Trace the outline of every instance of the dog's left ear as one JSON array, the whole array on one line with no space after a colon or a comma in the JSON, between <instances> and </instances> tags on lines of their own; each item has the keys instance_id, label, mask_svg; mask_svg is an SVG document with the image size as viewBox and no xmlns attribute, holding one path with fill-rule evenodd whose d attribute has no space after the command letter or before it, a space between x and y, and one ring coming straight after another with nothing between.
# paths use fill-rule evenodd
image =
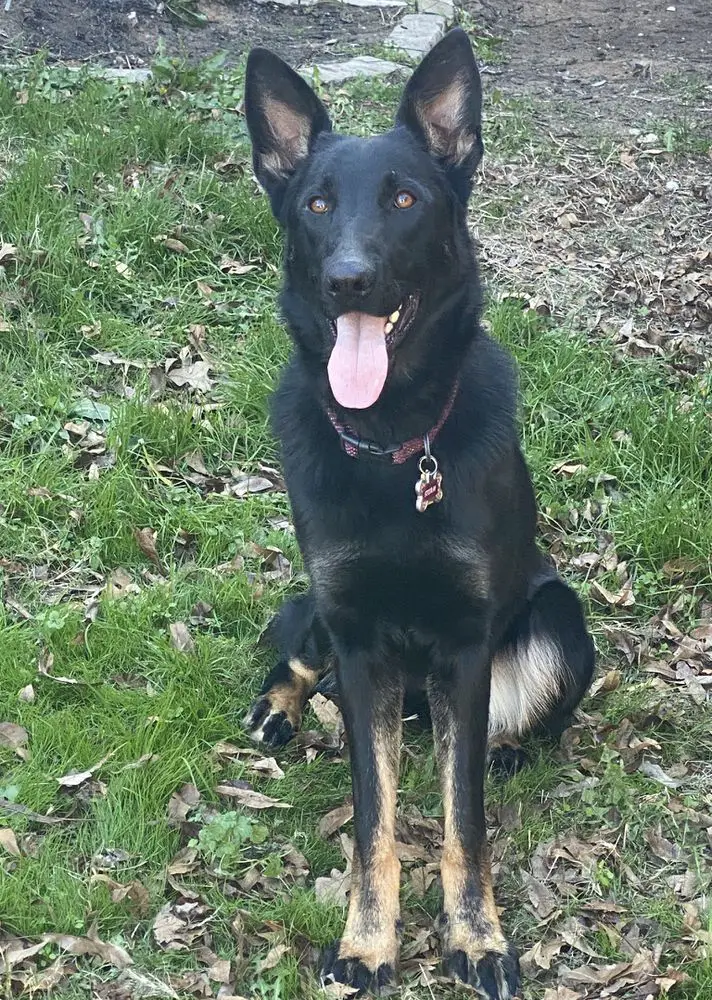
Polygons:
<instances>
[{"instance_id":1,"label":"dog's left ear","mask_svg":"<svg viewBox=\"0 0 712 1000\"><path fill-rule=\"evenodd\" d=\"M462 29L456 28L447 33L431 50L415 70L406 87L396 118L397 124L407 127L441 164L448 174L458 194L465 202L470 194L474 172L483 155L483 146L481 134L481 115L482 97L480 77L469 39Z\"/></svg>"},{"instance_id":2,"label":"dog's left ear","mask_svg":"<svg viewBox=\"0 0 712 1000\"><path fill-rule=\"evenodd\" d=\"M308 156L319 133L331 130L331 123L325 108L315 93L303 79L282 60L267 49L255 48L250 53L247 62L245 92L245 113L253 150L253 165L257 178L270 197L274 213L278 216L287 183L301 161Z\"/></svg>"}]
</instances>

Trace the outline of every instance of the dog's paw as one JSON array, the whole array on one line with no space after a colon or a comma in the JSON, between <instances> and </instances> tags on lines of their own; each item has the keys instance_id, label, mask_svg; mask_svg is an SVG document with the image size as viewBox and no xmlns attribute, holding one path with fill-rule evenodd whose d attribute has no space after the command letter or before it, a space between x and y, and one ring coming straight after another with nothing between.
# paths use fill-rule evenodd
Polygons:
<instances>
[{"instance_id":1,"label":"dog's paw","mask_svg":"<svg viewBox=\"0 0 712 1000\"><path fill-rule=\"evenodd\" d=\"M495 778L505 781L512 777L528 765L530 761L529 756L523 748L517 745L504 744L499 746L495 746L490 749L488 755L488 766L490 771Z\"/></svg>"},{"instance_id":2,"label":"dog's paw","mask_svg":"<svg viewBox=\"0 0 712 1000\"><path fill-rule=\"evenodd\" d=\"M325 950L322 961L321 981L323 986L333 982L341 983L359 990L354 996L360 996L367 992L379 994L381 989L395 979L395 962L371 963L357 956L339 957L340 943L339 940Z\"/></svg>"},{"instance_id":3,"label":"dog's paw","mask_svg":"<svg viewBox=\"0 0 712 1000\"><path fill-rule=\"evenodd\" d=\"M285 709L273 704L268 694L257 699L253 704L243 722L244 727L253 740L275 748L287 744L294 736L298 728L299 720L289 716Z\"/></svg>"},{"instance_id":4,"label":"dog's paw","mask_svg":"<svg viewBox=\"0 0 712 1000\"><path fill-rule=\"evenodd\" d=\"M519 960L515 950L510 944L506 952L487 951L478 955L469 955L463 950L450 951L443 956L443 969L446 976L463 981L474 988L477 994L484 1000L516 1000L520 986Z\"/></svg>"}]
</instances>

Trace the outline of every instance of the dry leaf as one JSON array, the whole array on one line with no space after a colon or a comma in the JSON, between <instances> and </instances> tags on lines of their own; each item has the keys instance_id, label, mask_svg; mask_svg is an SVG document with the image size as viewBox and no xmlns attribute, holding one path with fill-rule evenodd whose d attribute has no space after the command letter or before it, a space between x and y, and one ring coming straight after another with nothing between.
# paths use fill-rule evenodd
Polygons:
<instances>
[{"instance_id":1,"label":"dry leaf","mask_svg":"<svg viewBox=\"0 0 712 1000\"><path fill-rule=\"evenodd\" d=\"M231 964L229 960L222 959L218 959L208 968L208 976L211 981L226 984L230 983L231 973Z\"/></svg>"},{"instance_id":2,"label":"dry leaf","mask_svg":"<svg viewBox=\"0 0 712 1000\"><path fill-rule=\"evenodd\" d=\"M566 476L573 476L588 471L588 467L584 464L570 462L569 460L565 460L556 464L552 467L551 471Z\"/></svg>"},{"instance_id":3,"label":"dry leaf","mask_svg":"<svg viewBox=\"0 0 712 1000\"><path fill-rule=\"evenodd\" d=\"M225 256L223 256L218 266L222 272L230 276L246 274L256 269L256 265L245 264Z\"/></svg>"},{"instance_id":4,"label":"dry leaf","mask_svg":"<svg viewBox=\"0 0 712 1000\"><path fill-rule=\"evenodd\" d=\"M216 792L221 795L232 798L239 804L247 808L261 810L270 808L289 809L291 805L260 793L248 787L244 787L244 783L228 781L216 786Z\"/></svg>"},{"instance_id":5,"label":"dry leaf","mask_svg":"<svg viewBox=\"0 0 712 1000\"><path fill-rule=\"evenodd\" d=\"M438 864L432 864L414 868L410 872L410 884L413 892L417 898L424 899L429 888L437 877Z\"/></svg>"},{"instance_id":6,"label":"dry leaf","mask_svg":"<svg viewBox=\"0 0 712 1000\"><path fill-rule=\"evenodd\" d=\"M147 752L135 761L129 762L123 765L119 769L120 772L124 772L128 770L140 769L148 763L156 761L159 759L159 755Z\"/></svg>"},{"instance_id":7,"label":"dry leaf","mask_svg":"<svg viewBox=\"0 0 712 1000\"><path fill-rule=\"evenodd\" d=\"M135 909L138 916L145 916L150 909L150 898L148 890L140 881L134 880L128 883L121 883L116 881L108 875L94 874L91 878L92 882L105 884L109 890L112 901L118 903L127 900Z\"/></svg>"},{"instance_id":8,"label":"dry leaf","mask_svg":"<svg viewBox=\"0 0 712 1000\"><path fill-rule=\"evenodd\" d=\"M177 387L183 387L208 393L213 388L213 381L207 376L211 366L207 361L200 360L192 363L185 363L179 368L173 369L167 373L167 380Z\"/></svg>"},{"instance_id":9,"label":"dry leaf","mask_svg":"<svg viewBox=\"0 0 712 1000\"><path fill-rule=\"evenodd\" d=\"M330 733L340 734L344 732L344 725L342 716L340 711L334 702L328 699L318 691L309 701L309 704L320 723Z\"/></svg>"},{"instance_id":10,"label":"dry leaf","mask_svg":"<svg viewBox=\"0 0 712 1000\"><path fill-rule=\"evenodd\" d=\"M136 541L140 549L147 558L163 573L163 568L156 546L157 531L147 527L140 529L134 529L133 533Z\"/></svg>"},{"instance_id":11,"label":"dry leaf","mask_svg":"<svg viewBox=\"0 0 712 1000\"><path fill-rule=\"evenodd\" d=\"M4 266L12 262L16 262L18 252L16 246L10 243L0 242L0 266Z\"/></svg>"},{"instance_id":12,"label":"dry leaf","mask_svg":"<svg viewBox=\"0 0 712 1000\"><path fill-rule=\"evenodd\" d=\"M354 807L352 802L346 801L341 805L333 809L322 817L318 825L318 833L325 839L329 837L354 817Z\"/></svg>"},{"instance_id":13,"label":"dry leaf","mask_svg":"<svg viewBox=\"0 0 712 1000\"><path fill-rule=\"evenodd\" d=\"M17 724L10 722L2 722L0 725L0 746L4 746L14 750L21 748L28 742L28 734L25 728Z\"/></svg>"},{"instance_id":14,"label":"dry leaf","mask_svg":"<svg viewBox=\"0 0 712 1000\"><path fill-rule=\"evenodd\" d=\"M134 581L128 571L122 568L118 568L110 572L104 591L104 594L108 599L117 600L132 594L140 594L140 588Z\"/></svg>"},{"instance_id":15,"label":"dry leaf","mask_svg":"<svg viewBox=\"0 0 712 1000\"><path fill-rule=\"evenodd\" d=\"M620 685L622 678L621 670L613 669L597 679L591 686L588 696L593 697L600 693L608 693L617 689Z\"/></svg>"},{"instance_id":16,"label":"dry leaf","mask_svg":"<svg viewBox=\"0 0 712 1000\"><path fill-rule=\"evenodd\" d=\"M178 253L188 253L188 248L181 240L169 237L167 237L160 241L166 248Z\"/></svg>"},{"instance_id":17,"label":"dry leaf","mask_svg":"<svg viewBox=\"0 0 712 1000\"><path fill-rule=\"evenodd\" d=\"M12 829L8 828L0 828L0 847L13 856L19 857L21 854L15 835Z\"/></svg>"},{"instance_id":18,"label":"dry leaf","mask_svg":"<svg viewBox=\"0 0 712 1000\"><path fill-rule=\"evenodd\" d=\"M348 866L345 871L341 872L337 869L332 869L330 877L318 877L315 881L315 894L318 902L328 904L335 904L341 906L346 906L350 888L351 874Z\"/></svg>"},{"instance_id":19,"label":"dry leaf","mask_svg":"<svg viewBox=\"0 0 712 1000\"><path fill-rule=\"evenodd\" d=\"M560 939L545 943L538 940L534 946L522 955L520 960L523 970L529 975L535 975L537 969L549 970L553 959L558 956L564 946L564 941Z\"/></svg>"},{"instance_id":20,"label":"dry leaf","mask_svg":"<svg viewBox=\"0 0 712 1000\"><path fill-rule=\"evenodd\" d=\"M605 996L620 992L627 986L645 984L655 972L655 963L651 952L642 950L636 953L632 961L606 965L589 965L576 969L563 968L560 972L560 977L569 983L601 985L606 987Z\"/></svg>"},{"instance_id":21,"label":"dry leaf","mask_svg":"<svg viewBox=\"0 0 712 1000\"><path fill-rule=\"evenodd\" d=\"M186 820L188 813L196 807L200 801L201 794L195 785L190 783L185 783L179 791L172 794L168 806L168 823L169 827L173 827L178 826Z\"/></svg>"},{"instance_id":22,"label":"dry leaf","mask_svg":"<svg viewBox=\"0 0 712 1000\"><path fill-rule=\"evenodd\" d=\"M211 474L207 468L201 451L197 450L186 454L183 459L186 465L194 471L205 476L210 476Z\"/></svg>"},{"instance_id":23,"label":"dry leaf","mask_svg":"<svg viewBox=\"0 0 712 1000\"><path fill-rule=\"evenodd\" d=\"M239 472L233 469L233 480L229 485L229 491L231 495L241 498L251 494L264 492L276 489L274 484L271 480L261 477Z\"/></svg>"},{"instance_id":24,"label":"dry leaf","mask_svg":"<svg viewBox=\"0 0 712 1000\"><path fill-rule=\"evenodd\" d=\"M0 797L0 813L12 815L22 815L30 822L45 825L55 825L64 823L73 822L72 818L66 817L44 816L19 803L12 802L3 797Z\"/></svg>"},{"instance_id":25,"label":"dry leaf","mask_svg":"<svg viewBox=\"0 0 712 1000\"><path fill-rule=\"evenodd\" d=\"M527 872L523 871L522 878L527 890L529 897L538 917L543 920L550 916L556 909L558 904L556 898L549 888L542 882L535 878Z\"/></svg>"},{"instance_id":26,"label":"dry leaf","mask_svg":"<svg viewBox=\"0 0 712 1000\"><path fill-rule=\"evenodd\" d=\"M188 846L182 849L176 854L167 867L167 874L172 876L186 874L195 870L198 866L197 857L198 853L196 848Z\"/></svg>"},{"instance_id":27,"label":"dry leaf","mask_svg":"<svg viewBox=\"0 0 712 1000\"><path fill-rule=\"evenodd\" d=\"M132 959L123 947L101 941L96 935L96 930L94 926L89 932L87 937L81 937L65 934L48 934L43 936L43 943L52 943L62 950L78 956L87 955L99 958L103 964L111 965L122 970L132 964Z\"/></svg>"},{"instance_id":28,"label":"dry leaf","mask_svg":"<svg viewBox=\"0 0 712 1000\"><path fill-rule=\"evenodd\" d=\"M360 992L359 988L353 987L346 984L334 981L329 983L323 983L320 990L331 1000L349 1000Z\"/></svg>"},{"instance_id":29,"label":"dry leaf","mask_svg":"<svg viewBox=\"0 0 712 1000\"><path fill-rule=\"evenodd\" d=\"M124 277L128 278L132 277L132 272L130 268L126 263L120 261L116 261L114 266L118 274Z\"/></svg>"},{"instance_id":30,"label":"dry leaf","mask_svg":"<svg viewBox=\"0 0 712 1000\"><path fill-rule=\"evenodd\" d=\"M44 941L25 946L20 940L13 941L7 946L3 940L2 960L4 967L0 965L0 974L8 970L34 956L44 948Z\"/></svg>"},{"instance_id":31,"label":"dry leaf","mask_svg":"<svg viewBox=\"0 0 712 1000\"><path fill-rule=\"evenodd\" d=\"M686 855L679 846L661 835L660 830L649 829L644 835L647 842L653 854L661 860L669 862L686 861Z\"/></svg>"},{"instance_id":32,"label":"dry leaf","mask_svg":"<svg viewBox=\"0 0 712 1000\"><path fill-rule=\"evenodd\" d=\"M86 770L78 772L70 772L56 779L61 788L74 788L79 786L89 779L98 770L114 755L114 751L103 758L96 764Z\"/></svg>"},{"instance_id":33,"label":"dry leaf","mask_svg":"<svg viewBox=\"0 0 712 1000\"><path fill-rule=\"evenodd\" d=\"M626 580L618 593L613 593L597 581L593 580L591 584L591 596L599 601L613 606L628 607L635 604L635 598L632 588L632 584L630 580Z\"/></svg>"},{"instance_id":34,"label":"dry leaf","mask_svg":"<svg viewBox=\"0 0 712 1000\"><path fill-rule=\"evenodd\" d=\"M583 1000L583 995L560 985L553 988L547 988L543 996L543 1000Z\"/></svg>"},{"instance_id":35,"label":"dry leaf","mask_svg":"<svg viewBox=\"0 0 712 1000\"><path fill-rule=\"evenodd\" d=\"M638 771L653 780L669 788L676 788L684 783L682 781L672 778L664 771L660 765L654 762L645 759L640 763Z\"/></svg>"},{"instance_id":36,"label":"dry leaf","mask_svg":"<svg viewBox=\"0 0 712 1000\"><path fill-rule=\"evenodd\" d=\"M247 764L248 769L271 779L280 780L285 777L285 773L279 765L274 757L265 757L255 760L250 760Z\"/></svg>"},{"instance_id":37,"label":"dry leaf","mask_svg":"<svg viewBox=\"0 0 712 1000\"><path fill-rule=\"evenodd\" d=\"M220 741L213 746L212 752L217 760L232 760L237 757L244 756L261 756L260 751L250 748L242 748L226 741Z\"/></svg>"},{"instance_id":38,"label":"dry leaf","mask_svg":"<svg viewBox=\"0 0 712 1000\"><path fill-rule=\"evenodd\" d=\"M195 644L185 623L180 622L171 623L169 627L171 640L171 646L178 651L185 653L191 653L195 652Z\"/></svg>"},{"instance_id":39,"label":"dry leaf","mask_svg":"<svg viewBox=\"0 0 712 1000\"><path fill-rule=\"evenodd\" d=\"M182 898L177 901L166 903L159 911L154 920L152 930L157 944L167 950L189 950L199 938L204 939L208 923L212 918L212 909L197 901Z\"/></svg>"},{"instance_id":40,"label":"dry leaf","mask_svg":"<svg viewBox=\"0 0 712 1000\"><path fill-rule=\"evenodd\" d=\"M21 689L18 693L19 700L26 703L32 703L35 699L35 691L33 685L30 683Z\"/></svg>"},{"instance_id":41,"label":"dry leaf","mask_svg":"<svg viewBox=\"0 0 712 1000\"><path fill-rule=\"evenodd\" d=\"M265 971L275 968L284 956L292 950L289 945L282 943L272 947L265 958L258 963L257 970L258 975Z\"/></svg>"},{"instance_id":42,"label":"dry leaf","mask_svg":"<svg viewBox=\"0 0 712 1000\"><path fill-rule=\"evenodd\" d=\"M61 981L64 977L74 970L67 965L59 958L45 968L33 973L26 981L23 986L23 995L32 995L33 993L42 992L51 996L55 988Z\"/></svg>"}]
</instances>

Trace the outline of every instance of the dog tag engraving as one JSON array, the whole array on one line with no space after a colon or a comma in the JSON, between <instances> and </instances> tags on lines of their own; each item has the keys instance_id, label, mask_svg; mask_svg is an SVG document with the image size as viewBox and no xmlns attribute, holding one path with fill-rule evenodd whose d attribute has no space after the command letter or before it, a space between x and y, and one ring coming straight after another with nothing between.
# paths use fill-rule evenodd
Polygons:
<instances>
[{"instance_id":1,"label":"dog tag engraving","mask_svg":"<svg viewBox=\"0 0 712 1000\"><path fill-rule=\"evenodd\" d=\"M419 461L420 476L415 485L416 499L416 510L423 513L430 505L441 501L443 497L442 482L442 475L438 470L438 463L430 451L428 436L424 440L426 453Z\"/></svg>"}]
</instances>

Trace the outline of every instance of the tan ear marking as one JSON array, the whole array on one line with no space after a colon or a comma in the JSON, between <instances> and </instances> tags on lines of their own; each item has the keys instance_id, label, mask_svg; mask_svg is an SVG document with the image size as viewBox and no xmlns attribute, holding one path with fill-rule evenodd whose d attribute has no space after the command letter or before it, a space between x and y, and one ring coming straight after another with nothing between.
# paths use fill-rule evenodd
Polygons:
<instances>
[{"instance_id":1,"label":"tan ear marking","mask_svg":"<svg viewBox=\"0 0 712 1000\"><path fill-rule=\"evenodd\" d=\"M471 151L475 143L476 137L474 132L464 132L462 128L467 91L466 83L461 74L454 78L449 87L440 93L431 101L420 106L418 115L432 151L437 155L448 159L454 164L460 164Z\"/></svg>"},{"instance_id":2,"label":"tan ear marking","mask_svg":"<svg viewBox=\"0 0 712 1000\"><path fill-rule=\"evenodd\" d=\"M275 142L275 148L264 155L263 164L265 169L276 176L284 176L294 169L299 160L308 154L309 145L310 125L308 117L298 114L295 110L273 97L269 96L264 99L262 110Z\"/></svg>"}]
</instances>

